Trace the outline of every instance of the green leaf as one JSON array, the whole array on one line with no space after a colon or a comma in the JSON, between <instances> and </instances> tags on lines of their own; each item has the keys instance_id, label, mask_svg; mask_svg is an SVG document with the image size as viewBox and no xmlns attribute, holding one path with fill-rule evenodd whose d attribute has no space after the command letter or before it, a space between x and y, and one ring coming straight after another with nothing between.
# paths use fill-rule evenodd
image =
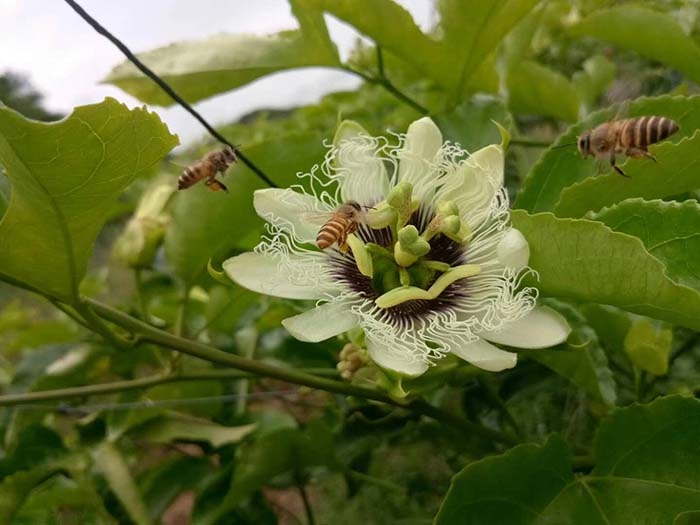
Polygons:
<instances>
[{"instance_id":1,"label":"green leaf","mask_svg":"<svg viewBox=\"0 0 700 525\"><path fill-rule=\"evenodd\" d=\"M539 289L542 295L613 305L632 312L668 321L695 329L700 329L700 295L696 290L674 283L664 274L664 265L648 253L640 240L632 236L612 231L602 223L586 220L560 219L549 213L529 215L521 211L514 211L511 215L513 225L520 230L529 242L531 253L530 266L539 273L539 282L533 279L531 284Z\"/></svg>"},{"instance_id":2,"label":"green leaf","mask_svg":"<svg viewBox=\"0 0 700 525\"><path fill-rule=\"evenodd\" d=\"M453 478L450 488L435 520L435 525L485 525L494 524L523 525L535 523L536 518L573 478L570 453L562 439L552 436L543 447L529 444L516 447L500 456L487 458L470 464Z\"/></svg>"},{"instance_id":3,"label":"green leaf","mask_svg":"<svg viewBox=\"0 0 700 525\"><path fill-rule=\"evenodd\" d=\"M132 520L138 525L151 525L151 520L148 511L127 463L122 453L114 443L103 441L93 454L96 467L104 476L109 486L126 510Z\"/></svg>"},{"instance_id":4,"label":"green leaf","mask_svg":"<svg viewBox=\"0 0 700 525\"><path fill-rule=\"evenodd\" d=\"M667 141L649 147L650 152L655 155L657 163L646 159L631 159L622 166L628 178L622 177L615 173L588 178L563 190L559 201L554 210L558 216L582 217L588 211L596 211L631 197L641 197L647 199L669 197L696 189L700 184L698 174L700 167L700 132L696 132L691 138L685 138L677 144Z\"/></svg>"},{"instance_id":5,"label":"green leaf","mask_svg":"<svg viewBox=\"0 0 700 525\"><path fill-rule=\"evenodd\" d=\"M522 208L532 213L543 211L553 211L564 188L589 177L593 177L599 170L595 161L591 158L585 159L577 152L576 144L577 137L585 131L616 117L631 117L647 115L658 115L670 117L679 124L680 130L664 142L655 147L657 153L667 148L674 152L670 143L678 143L685 137L691 137L700 126L700 97L663 96L652 98L640 98L630 104L626 111L620 112L620 108L608 108L592 114L582 121L569 128L552 146L569 145L545 151L528 175L513 207ZM633 159L625 164L625 171L635 172L639 169L646 169L655 174L656 191L664 192L664 185L668 182L660 170L664 169L661 161L654 163L646 159ZM619 183L615 178L624 179L626 183L635 184L634 178L630 180L615 174L615 177L591 178L590 183L599 179L607 181L599 198L604 199ZM604 203L593 209L599 209L624 198L641 195L635 193L617 197L615 201ZM692 178L690 173L684 173L681 178L685 178L687 183ZM602 186L598 186L596 191L600 193ZM660 197L657 195L646 198Z\"/></svg>"},{"instance_id":6,"label":"green leaf","mask_svg":"<svg viewBox=\"0 0 700 525\"><path fill-rule=\"evenodd\" d=\"M206 441L216 448L226 444L238 442L255 429L255 425L245 425L234 427L227 427L208 420L177 413L170 413L151 420L131 431L130 434L140 440L162 443L168 443L181 440L188 441Z\"/></svg>"},{"instance_id":7,"label":"green leaf","mask_svg":"<svg viewBox=\"0 0 700 525\"><path fill-rule=\"evenodd\" d=\"M578 93L574 85L562 74L554 70L530 60L514 62L508 69L506 75L506 84L508 92L508 107L515 114L532 114L549 116L572 122L577 120L580 102Z\"/></svg>"},{"instance_id":8,"label":"green leaf","mask_svg":"<svg viewBox=\"0 0 700 525\"><path fill-rule=\"evenodd\" d=\"M571 29L573 36L591 36L634 51L645 57L661 62L679 70L696 82L700 81L700 49L692 38L686 34L678 23L668 14L640 6L625 5L604 9L596 10Z\"/></svg>"},{"instance_id":9,"label":"green leaf","mask_svg":"<svg viewBox=\"0 0 700 525\"><path fill-rule=\"evenodd\" d=\"M101 103L79 107L65 120L49 124L28 120L8 109L0 109L0 159L12 184L12 198L7 212L0 223L0 275L67 302L76 301L78 294L78 285L85 273L95 239L120 192L138 175L162 158L177 142L157 116L142 109L131 110L111 98Z\"/></svg>"},{"instance_id":10,"label":"green leaf","mask_svg":"<svg viewBox=\"0 0 700 525\"><path fill-rule=\"evenodd\" d=\"M565 317L574 330L567 340L567 344L553 349L535 350L527 350L522 355L533 359L546 366L582 389L595 399L614 406L616 399L616 387L612 373L608 367L608 361L595 332L586 322L585 318L574 308L563 303L553 301L546 303L552 306Z\"/></svg>"},{"instance_id":11,"label":"green leaf","mask_svg":"<svg viewBox=\"0 0 700 525\"><path fill-rule=\"evenodd\" d=\"M668 371L670 354L672 347L673 333L670 328L661 326L648 319L640 319L633 323L624 341L624 350L636 367L657 376L665 375Z\"/></svg>"},{"instance_id":12,"label":"green leaf","mask_svg":"<svg viewBox=\"0 0 700 525\"><path fill-rule=\"evenodd\" d=\"M537 0L494 0L487 2L473 2L465 3L460 0L441 0L438 4L441 20L441 27L444 33L443 42L443 51L447 66L442 73L454 77L452 81L455 95L461 95L479 67L496 49L507 33L538 4Z\"/></svg>"},{"instance_id":13,"label":"green leaf","mask_svg":"<svg viewBox=\"0 0 700 525\"><path fill-rule=\"evenodd\" d=\"M596 102L614 80L616 75L616 65L606 57L602 55L595 55L583 62L583 71L579 71L573 74L572 81L586 111L595 105Z\"/></svg>"},{"instance_id":14,"label":"green leaf","mask_svg":"<svg viewBox=\"0 0 700 525\"><path fill-rule=\"evenodd\" d=\"M670 524L679 513L698 510L700 503L700 482L693 468L687 468L700 460L700 450L697 446L697 436L700 431L700 401L676 396L660 399L648 405L640 405L618 410L602 424L595 440L594 457L595 467L589 475L573 476L570 451L559 437L553 436L543 446L521 445L502 455L475 462L456 475L435 521L436 525L475 524L543 525L548 524L566 525L593 524L617 525Z\"/></svg>"},{"instance_id":15,"label":"green leaf","mask_svg":"<svg viewBox=\"0 0 700 525\"><path fill-rule=\"evenodd\" d=\"M138 58L146 64L188 102L195 102L240 87L266 75L288 69L311 66L338 66L339 62L336 51L323 44L323 31L314 17L305 15L303 24L314 31L307 40L301 31L293 30L265 36L249 35L218 34L203 40L180 42L139 54ZM144 102L164 106L172 105L174 101L149 78L145 77L131 62L125 61L113 69L103 81L115 85Z\"/></svg>"},{"instance_id":16,"label":"green leaf","mask_svg":"<svg viewBox=\"0 0 700 525\"><path fill-rule=\"evenodd\" d=\"M700 289L700 206L696 200L689 200L682 203L659 201L645 201L641 199L629 199L593 215L593 219L603 222L613 230L638 237L642 242L648 252L664 264L666 275L675 282L696 289Z\"/></svg>"},{"instance_id":17,"label":"green leaf","mask_svg":"<svg viewBox=\"0 0 700 525\"><path fill-rule=\"evenodd\" d=\"M496 121L510 129L513 127L512 117L505 107L502 101L494 97L488 96L477 96L458 106L448 113L436 115L433 119L443 133L444 139L458 143L470 153L491 144L498 144L501 140L501 136L497 127L492 121Z\"/></svg>"},{"instance_id":18,"label":"green leaf","mask_svg":"<svg viewBox=\"0 0 700 525\"><path fill-rule=\"evenodd\" d=\"M187 283L192 284L204 272L210 259L217 261L234 249L243 251L251 248L258 243L262 232L264 221L258 217L253 208L253 191L264 186L262 182L242 164L237 164L228 171L225 182L230 192L211 192L202 183L176 194L172 203L172 221L167 230L164 242L166 257L177 275ZM325 149L322 144L323 138L314 132L277 138L273 141L246 147L246 155L278 185L284 187L298 182L296 172L309 172L313 165L322 162Z\"/></svg>"},{"instance_id":19,"label":"green leaf","mask_svg":"<svg viewBox=\"0 0 700 525\"><path fill-rule=\"evenodd\" d=\"M43 465L28 470L20 471L12 475L5 476L0 484L0 523L11 523L14 515L20 508L25 500L34 489L62 470L58 467L49 465Z\"/></svg>"}]
</instances>

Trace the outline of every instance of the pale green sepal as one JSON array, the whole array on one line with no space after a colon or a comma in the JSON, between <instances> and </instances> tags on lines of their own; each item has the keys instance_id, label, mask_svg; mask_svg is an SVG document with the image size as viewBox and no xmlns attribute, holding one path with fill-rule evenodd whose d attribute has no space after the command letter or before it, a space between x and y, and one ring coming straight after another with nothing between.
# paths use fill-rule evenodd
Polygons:
<instances>
[{"instance_id":1,"label":"pale green sepal","mask_svg":"<svg viewBox=\"0 0 700 525\"><path fill-rule=\"evenodd\" d=\"M212 264L212 260L210 258L207 264L207 270L209 274L212 278L218 282L227 286L233 286L233 282L226 274L223 270L219 271L214 268Z\"/></svg>"},{"instance_id":2,"label":"pale green sepal","mask_svg":"<svg viewBox=\"0 0 700 525\"><path fill-rule=\"evenodd\" d=\"M333 146L336 147L344 140L348 140L361 135L369 135L369 133L358 123L352 120L344 120L339 125L336 131L333 141Z\"/></svg>"},{"instance_id":3,"label":"pale green sepal","mask_svg":"<svg viewBox=\"0 0 700 525\"><path fill-rule=\"evenodd\" d=\"M500 145L503 151L506 151L509 145L511 138L510 132L505 127L495 120L491 119L491 121L498 129L501 136L501 143Z\"/></svg>"}]
</instances>

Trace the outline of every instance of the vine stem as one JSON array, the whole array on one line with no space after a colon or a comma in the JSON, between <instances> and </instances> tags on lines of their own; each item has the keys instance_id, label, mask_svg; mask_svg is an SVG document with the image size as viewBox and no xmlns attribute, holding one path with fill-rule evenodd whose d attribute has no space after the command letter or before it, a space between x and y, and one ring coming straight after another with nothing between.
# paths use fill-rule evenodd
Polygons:
<instances>
[{"instance_id":1,"label":"vine stem","mask_svg":"<svg viewBox=\"0 0 700 525\"><path fill-rule=\"evenodd\" d=\"M381 391L310 374L304 371L276 366L222 351L208 345L179 337L149 325L127 314L93 299L83 298L84 302L90 305L97 315L129 332L140 335L143 340L193 356L214 363L227 366L259 376L267 377L347 396L354 396L380 402L412 411L445 423L463 432L477 434L485 438L502 443L515 444L519 441L511 435L482 426L434 406L421 399L410 401L396 399Z\"/></svg>"},{"instance_id":2,"label":"vine stem","mask_svg":"<svg viewBox=\"0 0 700 525\"><path fill-rule=\"evenodd\" d=\"M229 381L253 378L256 375L236 370L221 370L211 370L186 374L169 374L152 376L129 380L51 390L30 392L0 396L0 406L10 406L23 405L47 401L61 400L143 389L167 383L178 382L210 380L220 380ZM313 368L302 370L306 373L321 376L323 375L337 377L338 371L331 369L320 369Z\"/></svg>"},{"instance_id":3,"label":"vine stem","mask_svg":"<svg viewBox=\"0 0 700 525\"><path fill-rule=\"evenodd\" d=\"M278 187L266 174L251 161L233 144L217 131L188 103L164 80L139 60L127 46L98 22L77 3L73 0L64 0L74 11L99 33L104 36L122 52L129 61L133 63L136 67L156 84L177 103L193 116L210 134L220 142L229 146L235 151L237 157L263 181L270 187Z\"/></svg>"},{"instance_id":4,"label":"vine stem","mask_svg":"<svg viewBox=\"0 0 700 525\"><path fill-rule=\"evenodd\" d=\"M304 482L301 476L297 473L295 477L296 484L301 498L304 506L307 521L307 525L315 525L315 520L313 511L305 486Z\"/></svg>"}]
</instances>

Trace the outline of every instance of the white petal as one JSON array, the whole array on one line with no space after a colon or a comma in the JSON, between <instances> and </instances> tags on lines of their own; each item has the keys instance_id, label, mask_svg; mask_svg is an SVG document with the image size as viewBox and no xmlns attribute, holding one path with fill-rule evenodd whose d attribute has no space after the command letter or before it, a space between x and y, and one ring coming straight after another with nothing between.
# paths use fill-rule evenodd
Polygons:
<instances>
[{"instance_id":1,"label":"white petal","mask_svg":"<svg viewBox=\"0 0 700 525\"><path fill-rule=\"evenodd\" d=\"M355 327L358 321L346 302L329 302L301 314L283 320L282 324L292 336L301 341L312 342L319 342L343 333Z\"/></svg>"},{"instance_id":2,"label":"white petal","mask_svg":"<svg viewBox=\"0 0 700 525\"><path fill-rule=\"evenodd\" d=\"M521 232L514 228L510 228L503 236L497 247L497 257L502 264L507 267L518 271L527 266L530 254L529 245L527 241Z\"/></svg>"},{"instance_id":3,"label":"white petal","mask_svg":"<svg viewBox=\"0 0 700 525\"><path fill-rule=\"evenodd\" d=\"M466 344L455 344L450 347L450 351L464 360L482 369L495 372L514 367L517 361L517 354L505 351L498 348L483 339L478 339L477 341Z\"/></svg>"},{"instance_id":4,"label":"white petal","mask_svg":"<svg viewBox=\"0 0 700 525\"><path fill-rule=\"evenodd\" d=\"M388 346L383 342L372 337L366 333L366 343L368 352L372 360L378 365L384 368L409 376L418 376L422 374L427 370L429 365L426 361L417 359L409 352L403 353L397 350L397 345Z\"/></svg>"},{"instance_id":5,"label":"white petal","mask_svg":"<svg viewBox=\"0 0 700 525\"><path fill-rule=\"evenodd\" d=\"M569 324L561 314L546 306L538 306L520 319L506 324L501 330L490 332L483 332L478 335L496 343L521 348L537 349L550 347L565 341L571 331Z\"/></svg>"},{"instance_id":6,"label":"white petal","mask_svg":"<svg viewBox=\"0 0 700 525\"><path fill-rule=\"evenodd\" d=\"M270 223L281 228L286 231L293 232L300 242L314 242L320 228L328 217L323 218L325 213L330 213L332 209L311 195L304 194L288 189L269 188L260 190L254 191L254 206L258 215Z\"/></svg>"},{"instance_id":7,"label":"white petal","mask_svg":"<svg viewBox=\"0 0 700 525\"><path fill-rule=\"evenodd\" d=\"M223 264L223 269L230 278L238 284L248 289L256 292L283 298L298 299L320 299L323 295L323 290L319 287L306 285L294 284L289 274L283 270L284 266L280 265L281 257L272 255L248 252L228 259ZM313 272L316 265L311 264L308 271Z\"/></svg>"},{"instance_id":8,"label":"white petal","mask_svg":"<svg viewBox=\"0 0 700 525\"><path fill-rule=\"evenodd\" d=\"M504 159L501 147L497 145L491 145L477 151L464 161L452 176L457 178L455 185L450 184L453 189L444 193L441 198L445 200L453 200L457 205L462 213L462 217L474 230L478 227L486 216L496 193L503 184Z\"/></svg>"},{"instance_id":9,"label":"white petal","mask_svg":"<svg viewBox=\"0 0 700 525\"><path fill-rule=\"evenodd\" d=\"M425 177L429 174L430 164L435 158L442 145L443 140L441 132L434 122L428 117L423 117L410 125L407 131L404 144L398 155L400 160L398 174L398 182L406 181L413 184L417 199L425 198L424 191L435 190L435 181L429 184Z\"/></svg>"},{"instance_id":10,"label":"white petal","mask_svg":"<svg viewBox=\"0 0 700 525\"><path fill-rule=\"evenodd\" d=\"M376 140L366 135L361 127L351 122L343 122L336 135L336 153L334 159L335 174L340 182L342 201L354 200L363 205L368 205L382 200L386 195L390 186L390 182L383 160L378 156Z\"/></svg>"}]
</instances>

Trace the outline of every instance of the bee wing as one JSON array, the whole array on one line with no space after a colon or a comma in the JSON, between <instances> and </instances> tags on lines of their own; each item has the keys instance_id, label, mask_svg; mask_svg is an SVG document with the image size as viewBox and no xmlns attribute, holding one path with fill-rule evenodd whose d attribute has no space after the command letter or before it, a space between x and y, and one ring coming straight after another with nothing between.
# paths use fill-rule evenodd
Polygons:
<instances>
[{"instance_id":1,"label":"bee wing","mask_svg":"<svg viewBox=\"0 0 700 525\"><path fill-rule=\"evenodd\" d=\"M333 217L333 211L308 211L306 212L302 212L301 219L306 222L313 224L316 224L320 227Z\"/></svg>"}]
</instances>

